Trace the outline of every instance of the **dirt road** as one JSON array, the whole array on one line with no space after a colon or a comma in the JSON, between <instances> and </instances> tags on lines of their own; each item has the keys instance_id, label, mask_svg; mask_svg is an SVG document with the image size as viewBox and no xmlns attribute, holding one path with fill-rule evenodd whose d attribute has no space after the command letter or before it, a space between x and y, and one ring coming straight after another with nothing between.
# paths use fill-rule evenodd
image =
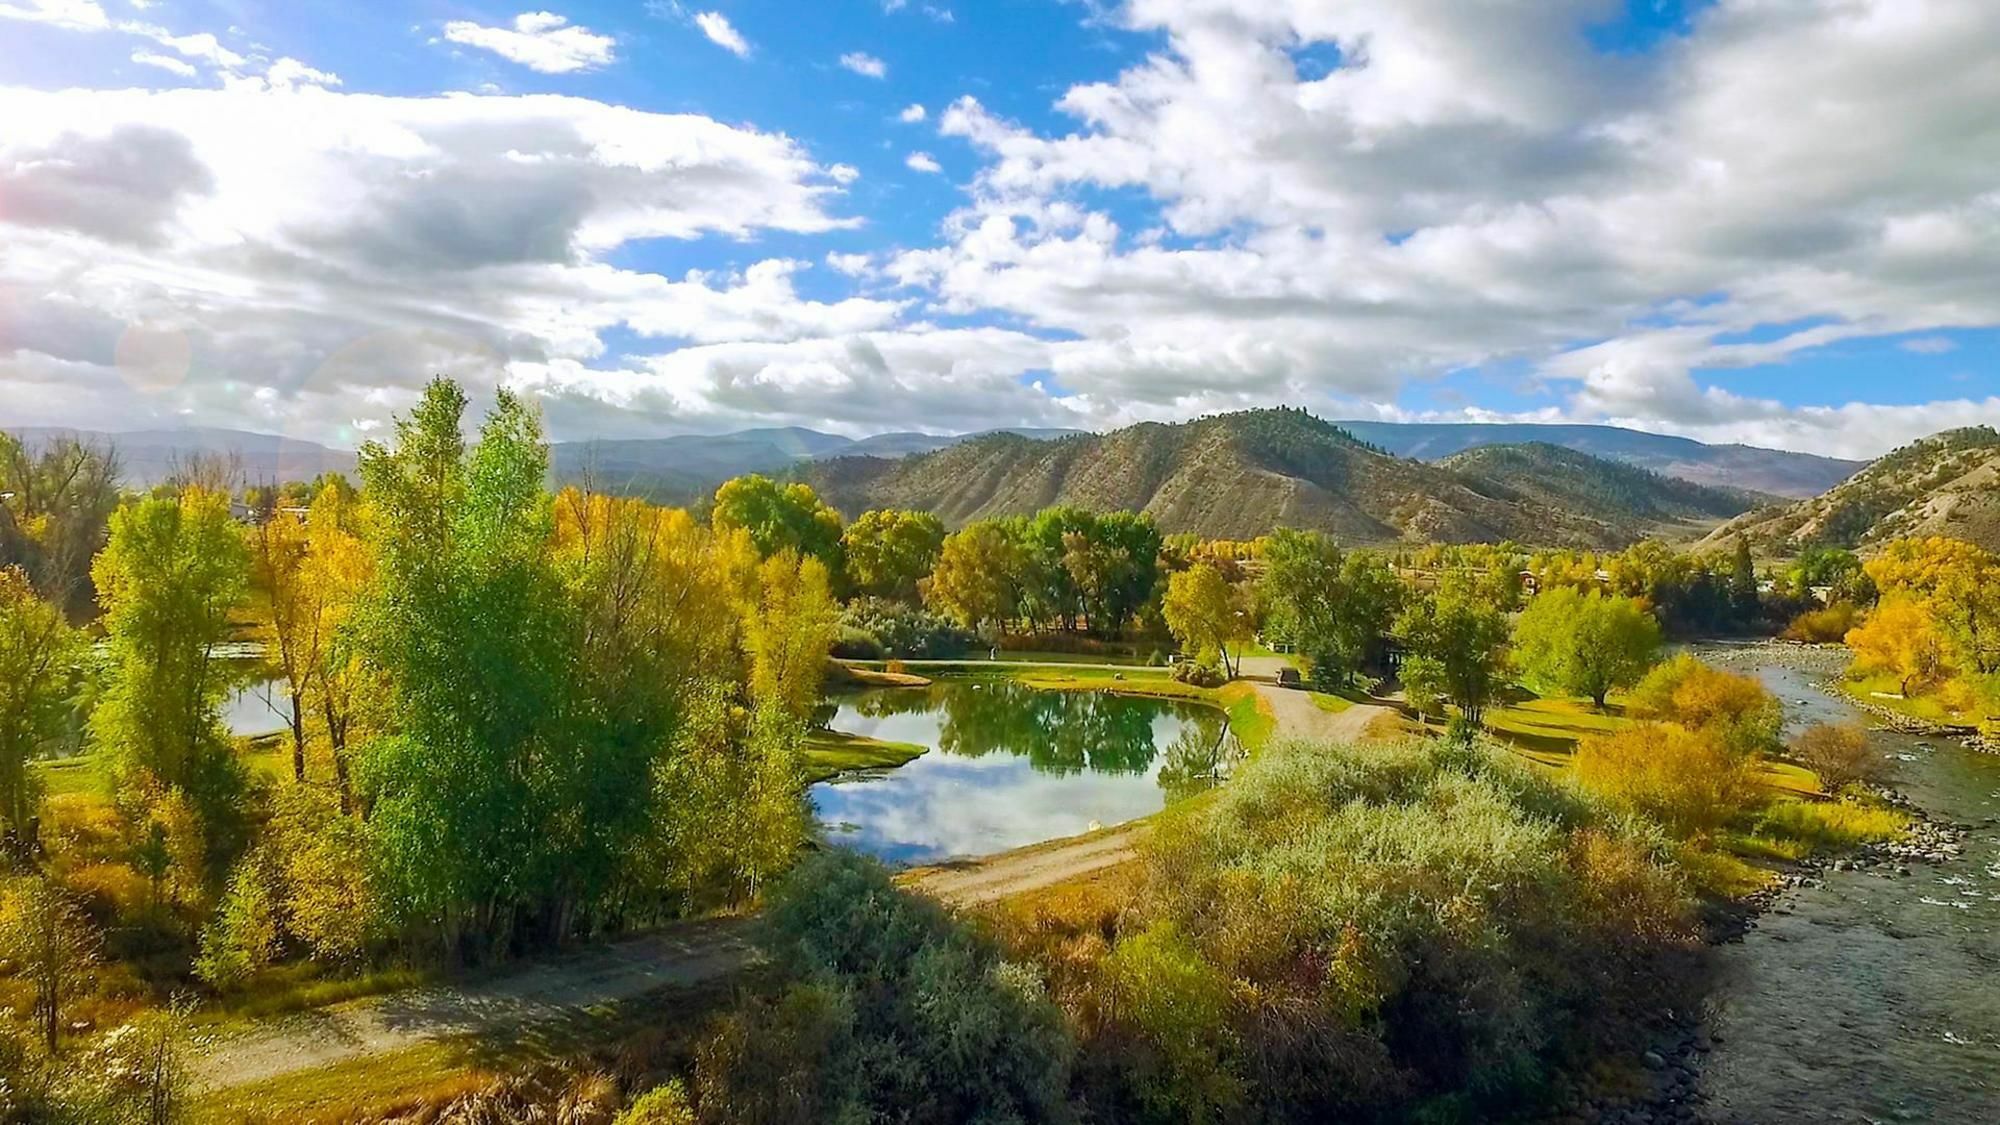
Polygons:
<instances>
[{"instance_id":1,"label":"dirt road","mask_svg":"<svg viewBox=\"0 0 2000 1125\"><path fill-rule=\"evenodd\" d=\"M214 1089L243 1085L392 1052L459 1035L472 1035L558 1018L590 1007L625 1000L668 986L697 984L738 970L753 957L745 919L708 920L524 967L500 977L455 984L427 986L276 1018L247 1033L207 1042L192 1063L197 1088Z\"/></svg>"},{"instance_id":2,"label":"dirt road","mask_svg":"<svg viewBox=\"0 0 2000 1125\"><path fill-rule=\"evenodd\" d=\"M1341 742L1359 741L1366 737L1370 726L1378 719L1394 718L1399 712L1385 705L1356 703L1339 712L1329 711L1318 705L1307 690L1277 687L1278 672L1288 663L1279 657L1244 657L1240 671L1243 678L1254 682L1259 695L1275 717L1275 732L1278 737Z\"/></svg>"},{"instance_id":3,"label":"dirt road","mask_svg":"<svg viewBox=\"0 0 2000 1125\"><path fill-rule=\"evenodd\" d=\"M985 859L924 869L911 874L907 885L956 905L976 905L1050 886L1126 862L1136 856L1135 848L1147 827L1141 822L1070 840L1043 843Z\"/></svg>"}]
</instances>

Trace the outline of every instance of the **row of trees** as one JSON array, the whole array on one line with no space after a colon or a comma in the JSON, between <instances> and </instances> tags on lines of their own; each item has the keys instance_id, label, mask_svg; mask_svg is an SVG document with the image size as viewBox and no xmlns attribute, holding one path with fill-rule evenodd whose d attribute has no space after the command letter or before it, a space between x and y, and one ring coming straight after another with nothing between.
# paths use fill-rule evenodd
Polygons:
<instances>
[{"instance_id":1,"label":"row of trees","mask_svg":"<svg viewBox=\"0 0 2000 1125\"><path fill-rule=\"evenodd\" d=\"M347 962L396 948L416 957L484 960L755 894L791 861L810 826L799 760L838 617L834 575L820 558L731 522L575 490L547 491L547 450L533 411L504 393L470 445L462 435L465 395L439 379L388 443L363 448L359 489L336 477L239 520L224 493L190 482L116 505L88 574L102 613L102 656L25 566L0 567L0 815L19 836L41 807L32 763L86 702L88 743L105 764L121 840L106 851L48 857L52 888L71 870L125 868L156 889L148 900L201 923L199 971L227 986L294 954ZM280 682L290 769L282 782L253 775L223 720L223 704L241 675L227 644L258 633ZM887 554L902 549L903 528L889 528Z\"/></svg>"}]
</instances>

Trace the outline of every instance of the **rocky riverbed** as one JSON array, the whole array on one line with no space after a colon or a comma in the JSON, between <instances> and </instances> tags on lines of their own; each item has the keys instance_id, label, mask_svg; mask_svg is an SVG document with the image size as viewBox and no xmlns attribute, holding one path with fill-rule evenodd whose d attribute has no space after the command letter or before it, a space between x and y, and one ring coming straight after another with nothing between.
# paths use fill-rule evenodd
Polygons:
<instances>
[{"instance_id":1,"label":"rocky riverbed","mask_svg":"<svg viewBox=\"0 0 2000 1125\"><path fill-rule=\"evenodd\" d=\"M1844 650L1773 644L1704 646L1702 658L1757 676L1785 701L1788 733L1814 722L1840 722L1873 715L1871 739L1885 759L1884 798L1916 818L1907 837L1847 856L1797 863L1773 886L1709 922L1716 981L1705 1000L1658 1013L1639 1064L1593 1076L1560 1095L1552 1121L1565 1125L1783 1125L1787 1123L2000 1122L2000 793L2000 759L1933 729L1911 730L1903 715L1854 701L1831 682L1848 661Z\"/></svg>"},{"instance_id":2,"label":"rocky riverbed","mask_svg":"<svg viewBox=\"0 0 2000 1125\"><path fill-rule=\"evenodd\" d=\"M2000 844L2000 760L1932 732L1878 729L1871 731L1897 802L1920 817L1907 839L1866 849L1857 856L1800 867L1742 937L1718 950L1719 978L1703 1020L1715 1046L1695 1061L1698 1120L1735 1124L1925 1121L1979 1123L2000 1122ZM1758 675L1786 704L1789 731L1818 721L1846 721L1873 711L1839 693L1817 691L1844 660L1844 654L1767 647L1702 654Z\"/></svg>"}]
</instances>

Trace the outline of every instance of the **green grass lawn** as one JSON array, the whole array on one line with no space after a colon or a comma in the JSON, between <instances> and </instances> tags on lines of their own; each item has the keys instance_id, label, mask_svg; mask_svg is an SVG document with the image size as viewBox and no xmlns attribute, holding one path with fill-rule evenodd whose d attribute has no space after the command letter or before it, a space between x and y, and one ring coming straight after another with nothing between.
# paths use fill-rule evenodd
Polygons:
<instances>
[{"instance_id":1,"label":"green grass lawn","mask_svg":"<svg viewBox=\"0 0 2000 1125\"><path fill-rule=\"evenodd\" d=\"M93 753L58 759L38 761L30 764L30 771L42 780L47 797L57 797L73 795L100 796L109 793L109 782L104 756Z\"/></svg>"},{"instance_id":2,"label":"green grass lawn","mask_svg":"<svg viewBox=\"0 0 2000 1125\"><path fill-rule=\"evenodd\" d=\"M1884 707L1925 722L1954 726L1976 726L1983 716L1954 711L1947 707L1934 695L1920 695L1908 698L1899 697L1900 683L1894 675L1878 675L1855 680L1843 679L1836 681L1842 690L1860 702Z\"/></svg>"},{"instance_id":3,"label":"green grass lawn","mask_svg":"<svg viewBox=\"0 0 2000 1125\"><path fill-rule=\"evenodd\" d=\"M1351 700L1340 695L1330 694L1311 690L1308 694L1314 705L1327 712L1337 714L1347 710L1353 706L1355 701Z\"/></svg>"},{"instance_id":4,"label":"green grass lawn","mask_svg":"<svg viewBox=\"0 0 2000 1125\"><path fill-rule=\"evenodd\" d=\"M829 730L814 730L808 736L804 757L808 784L818 783L852 770L899 767L926 753L928 748L916 744L889 741Z\"/></svg>"}]
</instances>

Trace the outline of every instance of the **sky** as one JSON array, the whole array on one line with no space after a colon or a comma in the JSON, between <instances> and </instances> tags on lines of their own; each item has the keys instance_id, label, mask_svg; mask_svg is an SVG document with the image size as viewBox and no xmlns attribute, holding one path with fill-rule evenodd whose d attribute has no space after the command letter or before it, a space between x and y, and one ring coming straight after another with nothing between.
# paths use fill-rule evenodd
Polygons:
<instances>
[{"instance_id":1,"label":"sky","mask_svg":"<svg viewBox=\"0 0 2000 1125\"><path fill-rule=\"evenodd\" d=\"M1022 425L1098 428L1283 403L1335 419L1583 421L1860 458L1948 427L2000 423L2000 3L1983 0L712 0L357 3L351 0L0 0L0 425L234 427L347 446L384 435L433 375L450 375L483 401L503 386L538 402L554 439L622 438L796 424L850 435Z\"/></svg>"}]
</instances>

